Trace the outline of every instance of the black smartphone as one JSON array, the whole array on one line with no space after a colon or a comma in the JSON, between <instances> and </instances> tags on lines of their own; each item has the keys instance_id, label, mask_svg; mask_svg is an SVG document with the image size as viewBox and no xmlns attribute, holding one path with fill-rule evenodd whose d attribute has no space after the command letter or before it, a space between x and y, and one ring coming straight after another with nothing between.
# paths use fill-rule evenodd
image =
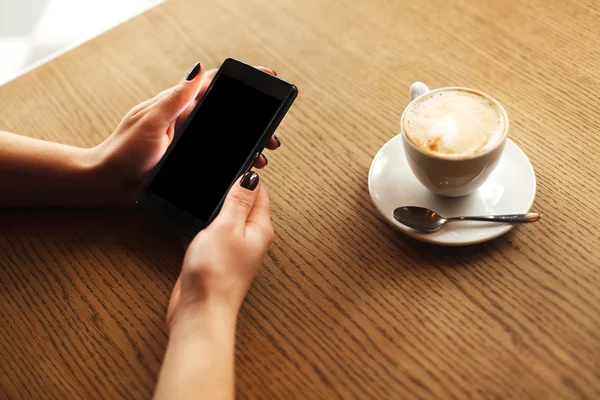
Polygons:
<instances>
[{"instance_id":1,"label":"black smartphone","mask_svg":"<svg viewBox=\"0 0 600 400\"><path fill-rule=\"evenodd\" d=\"M216 217L229 190L238 178L252 168L255 161L266 145L296 97L298 88L291 84L239 61L230 58L224 61L211 83L186 121L176 133L173 141L160 161L151 173L136 202L142 208L161 217L191 236L195 235Z\"/></svg>"}]
</instances>

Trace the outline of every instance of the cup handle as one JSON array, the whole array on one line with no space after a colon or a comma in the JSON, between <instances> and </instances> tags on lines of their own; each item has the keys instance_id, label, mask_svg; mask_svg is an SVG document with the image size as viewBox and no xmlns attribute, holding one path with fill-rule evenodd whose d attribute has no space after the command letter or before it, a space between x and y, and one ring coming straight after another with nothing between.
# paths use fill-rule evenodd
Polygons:
<instances>
[{"instance_id":1,"label":"cup handle","mask_svg":"<svg viewBox=\"0 0 600 400\"><path fill-rule=\"evenodd\" d=\"M411 85L409 92L409 97L411 102L412 101L418 97L430 91L430 90L424 83L420 82L416 82Z\"/></svg>"}]
</instances>

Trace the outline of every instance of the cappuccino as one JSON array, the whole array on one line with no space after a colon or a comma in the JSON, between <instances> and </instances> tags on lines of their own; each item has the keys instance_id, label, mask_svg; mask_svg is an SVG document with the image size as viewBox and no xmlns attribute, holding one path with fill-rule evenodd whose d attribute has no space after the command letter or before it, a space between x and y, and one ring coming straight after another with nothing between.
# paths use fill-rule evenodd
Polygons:
<instances>
[{"instance_id":1,"label":"cappuccino","mask_svg":"<svg viewBox=\"0 0 600 400\"><path fill-rule=\"evenodd\" d=\"M406 136L415 146L425 152L446 158L458 158L473 155L493 147L502 137L507 128L507 117L501 106L493 99L475 91L460 89L450 88L445 90L435 91L420 98L407 109L403 117L402 126Z\"/></svg>"}]
</instances>

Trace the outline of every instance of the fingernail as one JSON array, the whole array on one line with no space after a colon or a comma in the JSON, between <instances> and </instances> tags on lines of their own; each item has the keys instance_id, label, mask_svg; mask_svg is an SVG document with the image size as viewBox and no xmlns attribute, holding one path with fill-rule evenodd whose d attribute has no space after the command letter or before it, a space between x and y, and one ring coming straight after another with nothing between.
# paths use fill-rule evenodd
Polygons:
<instances>
[{"instance_id":1,"label":"fingernail","mask_svg":"<svg viewBox=\"0 0 600 400\"><path fill-rule=\"evenodd\" d=\"M282 146L281 145L281 141L280 140L277 136L273 135L273 139L277 142L278 147Z\"/></svg>"},{"instance_id":2,"label":"fingernail","mask_svg":"<svg viewBox=\"0 0 600 400\"><path fill-rule=\"evenodd\" d=\"M268 163L268 159L265 155L261 153L261 155L265 162L265 167Z\"/></svg>"},{"instance_id":3,"label":"fingernail","mask_svg":"<svg viewBox=\"0 0 600 400\"><path fill-rule=\"evenodd\" d=\"M273 71L274 76L278 76L277 72L275 71Z\"/></svg>"},{"instance_id":4,"label":"fingernail","mask_svg":"<svg viewBox=\"0 0 600 400\"><path fill-rule=\"evenodd\" d=\"M244 188L249 190L252 191L256 188L259 182L259 178L258 174L253 171L250 171L245 173L240 182L240 185Z\"/></svg>"},{"instance_id":5,"label":"fingernail","mask_svg":"<svg viewBox=\"0 0 600 400\"><path fill-rule=\"evenodd\" d=\"M194 79L198 74L199 73L201 68L201 64L198 62L191 68L187 75L185 79L188 81L190 81Z\"/></svg>"}]
</instances>

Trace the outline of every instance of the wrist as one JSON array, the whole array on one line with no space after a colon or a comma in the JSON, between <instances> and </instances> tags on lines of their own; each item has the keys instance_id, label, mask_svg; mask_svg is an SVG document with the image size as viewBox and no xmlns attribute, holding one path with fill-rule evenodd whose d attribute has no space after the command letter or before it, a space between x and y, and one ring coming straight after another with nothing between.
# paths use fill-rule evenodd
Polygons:
<instances>
[{"instance_id":1,"label":"wrist","mask_svg":"<svg viewBox=\"0 0 600 400\"><path fill-rule=\"evenodd\" d=\"M223 307L216 304L199 304L195 307L179 309L170 332L167 348L158 380L155 395L156 399L164 399L177 398L181 399L194 398L234 398L235 323L236 318Z\"/></svg>"},{"instance_id":2,"label":"wrist","mask_svg":"<svg viewBox=\"0 0 600 400\"><path fill-rule=\"evenodd\" d=\"M184 303L180 303L178 308L169 324L169 328L172 336L182 336L186 337L197 333L199 329L205 330L207 329L211 332L222 334L228 332L235 332L238 310L232 308L228 305L221 302L213 301L207 299L203 300Z\"/></svg>"},{"instance_id":3,"label":"wrist","mask_svg":"<svg viewBox=\"0 0 600 400\"><path fill-rule=\"evenodd\" d=\"M83 149L82 157L90 182L93 182L94 187L94 191L98 196L98 201L99 205L118 207L124 207L133 206L139 190L138 185L128 182L120 176L124 171L116 171L111 166L100 145L93 148Z\"/></svg>"}]
</instances>

